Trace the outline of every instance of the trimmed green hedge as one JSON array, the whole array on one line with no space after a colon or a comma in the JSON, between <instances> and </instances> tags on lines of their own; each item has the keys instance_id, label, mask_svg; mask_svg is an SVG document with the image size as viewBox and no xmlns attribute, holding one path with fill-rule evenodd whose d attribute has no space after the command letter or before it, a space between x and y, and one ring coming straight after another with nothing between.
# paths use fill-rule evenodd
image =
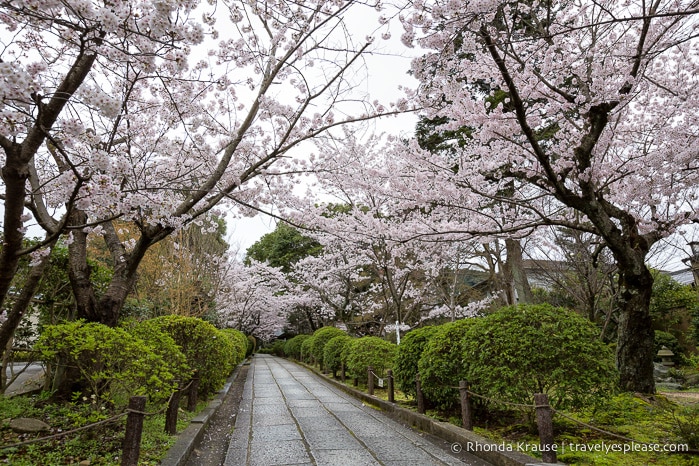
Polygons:
<instances>
[{"instance_id":1,"label":"trimmed green hedge","mask_svg":"<svg viewBox=\"0 0 699 466\"><path fill-rule=\"evenodd\" d=\"M418 364L423 351L430 337L439 330L437 326L427 326L411 330L402 337L400 345L398 347L395 365L394 376L397 388L407 395L414 397L416 396L416 390L415 379L418 372Z\"/></svg>"},{"instance_id":2,"label":"trimmed green hedge","mask_svg":"<svg viewBox=\"0 0 699 466\"><path fill-rule=\"evenodd\" d=\"M467 362L466 375L475 392L508 401L522 403L532 403L534 393L545 393L549 395L551 405L558 408L582 407L600 400L614 392L618 377L611 349L599 339L599 328L591 322L572 311L547 305L523 305L503 308L483 318L476 319L462 343L463 360Z\"/></svg>"},{"instance_id":3,"label":"trimmed green hedge","mask_svg":"<svg viewBox=\"0 0 699 466\"><path fill-rule=\"evenodd\" d=\"M197 370L200 378L199 395L203 397L209 396L221 388L237 363L232 356L238 354L233 342L229 337L217 329L213 325L198 318L172 315L158 317L150 320L149 324L155 325L171 336L180 347L187 360L189 366Z\"/></svg>"},{"instance_id":4,"label":"trimmed green hedge","mask_svg":"<svg viewBox=\"0 0 699 466\"><path fill-rule=\"evenodd\" d=\"M307 339L312 335L302 334L293 337L285 342L283 350L287 357L293 358L297 360L301 360L301 349L303 342Z\"/></svg>"},{"instance_id":5,"label":"trimmed green hedge","mask_svg":"<svg viewBox=\"0 0 699 466\"><path fill-rule=\"evenodd\" d=\"M324 360L324 348L328 341L333 338L339 336L346 335L345 332L335 327L322 327L314 332L313 337L313 341L311 347L311 352L315 361L319 363L322 369L328 369L327 365Z\"/></svg>"},{"instance_id":6,"label":"trimmed green hedge","mask_svg":"<svg viewBox=\"0 0 699 466\"><path fill-rule=\"evenodd\" d=\"M346 344L341 356L346 358L348 372L354 377L362 378L367 376L367 367L372 366L375 374L379 377L385 377L385 370L393 367L397 349L395 344L374 336L367 336L353 339Z\"/></svg>"},{"instance_id":7,"label":"trimmed green hedge","mask_svg":"<svg viewBox=\"0 0 699 466\"><path fill-rule=\"evenodd\" d=\"M152 341L148 342L119 327L114 328L98 323L87 323L82 320L63 324L46 326L35 346L44 360L55 370L63 368L76 368L79 373L78 383L87 390L81 395L87 398L94 396L96 402L113 403L117 409L127 406L130 395L147 395L151 403L160 404L167 400L177 385L177 376L186 373L184 358L172 341L163 335L151 331ZM164 348L156 348L156 344L163 344ZM171 351L166 360L163 355ZM175 367L170 365L177 361Z\"/></svg>"},{"instance_id":8,"label":"trimmed green hedge","mask_svg":"<svg viewBox=\"0 0 699 466\"><path fill-rule=\"evenodd\" d=\"M332 338L325 344L323 354L323 360L327 370L332 372L333 376L341 367L343 361L346 365L346 360L342 356L345 347L354 338L347 335L340 335Z\"/></svg>"},{"instance_id":9,"label":"trimmed green hedge","mask_svg":"<svg viewBox=\"0 0 699 466\"><path fill-rule=\"evenodd\" d=\"M459 403L459 397L458 388L459 381L466 378L465 366L471 361L462 361L461 341L477 318L468 318L443 324L437 327L424 346L423 351L418 362L422 391L427 399L441 409L452 409Z\"/></svg>"}]
</instances>

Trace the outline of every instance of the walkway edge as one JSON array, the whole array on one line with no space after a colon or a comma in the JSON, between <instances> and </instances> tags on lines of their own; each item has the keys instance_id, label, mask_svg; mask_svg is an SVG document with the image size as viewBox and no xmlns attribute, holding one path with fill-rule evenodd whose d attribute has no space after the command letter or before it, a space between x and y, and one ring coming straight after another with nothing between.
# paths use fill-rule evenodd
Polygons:
<instances>
[{"instance_id":1,"label":"walkway edge","mask_svg":"<svg viewBox=\"0 0 699 466\"><path fill-rule=\"evenodd\" d=\"M381 410L388 416L397 421L433 435L458 446L471 454L497 466L544 466L540 459L535 458L516 451L505 451L496 443L472 432L449 423L437 421L425 415L417 413L376 397L352 388L319 372L314 367L289 359L297 364L310 370L317 376L354 397ZM467 448L474 445L479 445L483 448ZM549 462L546 466L551 466Z\"/></svg>"},{"instance_id":2,"label":"walkway edge","mask_svg":"<svg viewBox=\"0 0 699 466\"><path fill-rule=\"evenodd\" d=\"M244 364L249 364L249 360L246 360L236 367L224 386L201 412L191 420L189 425L181 432L177 435L177 439L174 445L170 448L160 464L163 466L181 466L186 463L195 446L200 440L211 418L221 405L223 400L227 395L233 383L239 375L241 368Z\"/></svg>"}]
</instances>

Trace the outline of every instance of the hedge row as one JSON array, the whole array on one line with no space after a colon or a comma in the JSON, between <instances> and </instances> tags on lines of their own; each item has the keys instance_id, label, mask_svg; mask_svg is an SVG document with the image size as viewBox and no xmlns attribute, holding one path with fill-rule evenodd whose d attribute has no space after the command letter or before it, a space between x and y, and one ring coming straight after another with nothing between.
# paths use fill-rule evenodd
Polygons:
<instances>
[{"instance_id":1,"label":"hedge row","mask_svg":"<svg viewBox=\"0 0 699 466\"><path fill-rule=\"evenodd\" d=\"M297 335L283 344L283 355L321 366L334 373L343 362L350 376L364 378L367 366L372 366L377 377L384 377L386 368L393 370L397 388L409 396L415 396L415 378L419 372L424 395L431 405L444 410L456 408L459 399L457 386L460 380L468 380L472 391L486 396L517 403L531 403L534 393L547 393L554 408L573 407L597 402L613 392L617 379L612 350L599 339L599 332L595 325L572 311L547 305L523 305L506 307L484 317L473 318L415 329L404 335L399 347L378 337L351 338L336 328L324 327L309 335Z\"/></svg>"},{"instance_id":2,"label":"hedge row","mask_svg":"<svg viewBox=\"0 0 699 466\"><path fill-rule=\"evenodd\" d=\"M206 397L220 389L236 365L244 360L248 347L248 338L236 329L219 330L209 323L197 318L169 315L141 322L130 321L115 329L101 324L79 321L46 327L36 345L44 361L58 374L73 371L69 376L82 391L81 395L120 407L125 406L132 395L145 395L152 404L161 404L167 401L173 391L188 384L196 372L200 380L198 396ZM56 377L56 383L60 383L60 377Z\"/></svg>"}]
</instances>

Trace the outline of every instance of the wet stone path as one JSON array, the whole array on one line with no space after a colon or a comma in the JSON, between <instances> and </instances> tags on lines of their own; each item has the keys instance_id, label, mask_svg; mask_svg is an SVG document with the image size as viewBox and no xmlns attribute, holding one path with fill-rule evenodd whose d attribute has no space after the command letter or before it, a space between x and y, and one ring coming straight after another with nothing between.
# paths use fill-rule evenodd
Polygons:
<instances>
[{"instance_id":1,"label":"wet stone path","mask_svg":"<svg viewBox=\"0 0 699 466\"><path fill-rule=\"evenodd\" d=\"M403 426L327 383L306 369L283 359L267 355L256 355L249 370L234 430L225 459L225 465L265 466L280 465L336 465L340 466L363 465L459 465L488 466L483 461L462 452L457 456L448 450L450 444L439 445L426 436Z\"/></svg>"}]
</instances>

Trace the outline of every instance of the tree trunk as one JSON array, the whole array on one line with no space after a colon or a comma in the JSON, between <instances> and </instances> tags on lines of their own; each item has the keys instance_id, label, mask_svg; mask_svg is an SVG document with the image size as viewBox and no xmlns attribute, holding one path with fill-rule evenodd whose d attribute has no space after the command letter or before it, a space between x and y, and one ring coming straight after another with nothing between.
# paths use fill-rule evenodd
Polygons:
<instances>
[{"instance_id":1,"label":"tree trunk","mask_svg":"<svg viewBox=\"0 0 699 466\"><path fill-rule=\"evenodd\" d=\"M43 257L37 266L32 267L20 293L8 314L5 322L0 327L0 360L3 359L5 351L7 350L9 342L11 342L14 334L31 302L35 294L45 270L50 260L51 253ZM52 251L55 241L48 246Z\"/></svg>"},{"instance_id":2,"label":"tree trunk","mask_svg":"<svg viewBox=\"0 0 699 466\"><path fill-rule=\"evenodd\" d=\"M507 259L505 265L505 272L508 289L511 286L512 292L507 294L512 294L513 301L512 304L521 303L532 303L532 293L523 264L523 250L519 240L511 239L505 239Z\"/></svg>"},{"instance_id":3,"label":"tree trunk","mask_svg":"<svg viewBox=\"0 0 699 466\"><path fill-rule=\"evenodd\" d=\"M4 203L4 213L2 237L2 247L0 251L0 306L3 304L11 287L12 281L16 273L20 257L17 253L22 250L22 243L24 239L24 234L22 217L25 203L25 187L29 174L28 164L22 161L17 150L6 151L6 165L2 169L2 178L5 184Z\"/></svg>"},{"instance_id":4,"label":"tree trunk","mask_svg":"<svg viewBox=\"0 0 699 466\"><path fill-rule=\"evenodd\" d=\"M644 266L642 271L625 270L620 268L620 277L621 291L619 301L620 313L618 327L618 340L616 358L620 376L619 386L623 390L650 394L655 393L655 383L653 375L654 343L654 334L649 309L653 279L648 269Z\"/></svg>"}]
</instances>

